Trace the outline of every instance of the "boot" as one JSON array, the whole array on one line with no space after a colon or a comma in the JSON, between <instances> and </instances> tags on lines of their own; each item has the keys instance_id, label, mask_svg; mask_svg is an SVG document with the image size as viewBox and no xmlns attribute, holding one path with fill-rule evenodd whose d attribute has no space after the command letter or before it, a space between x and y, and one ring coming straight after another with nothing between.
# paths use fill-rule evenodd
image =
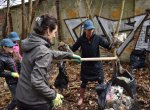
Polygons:
<instances>
[{"instance_id":1,"label":"boot","mask_svg":"<svg viewBox=\"0 0 150 110\"><path fill-rule=\"evenodd\" d=\"M85 91L85 88L80 88L80 97L78 101L78 106L81 106L83 102L84 95Z\"/></svg>"}]
</instances>

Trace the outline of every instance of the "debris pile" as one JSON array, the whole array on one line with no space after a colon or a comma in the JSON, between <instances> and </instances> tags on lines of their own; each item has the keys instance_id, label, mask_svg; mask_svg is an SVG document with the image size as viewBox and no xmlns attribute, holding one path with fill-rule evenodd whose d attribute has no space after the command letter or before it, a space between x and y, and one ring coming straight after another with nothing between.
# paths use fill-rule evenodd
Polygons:
<instances>
[{"instance_id":1,"label":"debris pile","mask_svg":"<svg viewBox=\"0 0 150 110\"><path fill-rule=\"evenodd\" d=\"M111 86L110 90L109 91L106 96L106 109L114 108L112 109L115 110L130 110L132 107L133 99L132 98L128 96L123 93L124 90L123 87L117 86Z\"/></svg>"}]
</instances>

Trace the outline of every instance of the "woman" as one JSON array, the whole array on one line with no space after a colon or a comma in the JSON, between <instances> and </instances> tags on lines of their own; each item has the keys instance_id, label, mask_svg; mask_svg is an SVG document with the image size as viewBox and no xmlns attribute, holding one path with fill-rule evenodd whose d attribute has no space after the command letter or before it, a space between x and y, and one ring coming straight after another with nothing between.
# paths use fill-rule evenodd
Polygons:
<instances>
[{"instance_id":1,"label":"woman","mask_svg":"<svg viewBox=\"0 0 150 110\"><path fill-rule=\"evenodd\" d=\"M61 98L63 97L63 96L59 94L52 88L51 87L48 82L49 78L49 74L51 63L54 57L55 58L60 58L58 59L67 58L76 58L80 59L80 57L71 53L65 52L50 50L51 44L50 42L55 35L57 31L57 22L56 18L53 17L46 14L36 18L36 23L33 29L34 31L29 37L22 41L23 57L21 67L21 73L17 86L16 95L18 102L18 109L21 110L50 110L50 103L52 102L54 106L60 105L62 102Z\"/></svg>"},{"instance_id":2,"label":"woman","mask_svg":"<svg viewBox=\"0 0 150 110\"><path fill-rule=\"evenodd\" d=\"M95 34L95 28L92 21L90 20L86 20L84 23L84 30L83 34L74 44L71 48L74 53L80 46L82 52L81 56L84 58L100 57L99 45L100 46L101 46L108 49L111 49L111 46L109 42L101 36ZM80 97L78 103L79 107L83 102L83 100L86 86L89 80L90 81L98 81L99 84L102 84L104 82L104 78L103 69L101 62L97 61L91 61L93 62L87 61L81 63L81 82L82 80L80 91Z\"/></svg>"},{"instance_id":3,"label":"woman","mask_svg":"<svg viewBox=\"0 0 150 110\"><path fill-rule=\"evenodd\" d=\"M13 46L15 46L15 45L10 39L6 38L1 41L2 51L0 53L0 77L5 77L6 82L12 95L12 100L10 104L8 104L8 107L7 105L6 110L12 110L16 107L17 103L17 101L15 97L16 89L19 76L18 72L20 71L18 69L16 63L13 58L12 55L13 57Z\"/></svg>"}]
</instances>

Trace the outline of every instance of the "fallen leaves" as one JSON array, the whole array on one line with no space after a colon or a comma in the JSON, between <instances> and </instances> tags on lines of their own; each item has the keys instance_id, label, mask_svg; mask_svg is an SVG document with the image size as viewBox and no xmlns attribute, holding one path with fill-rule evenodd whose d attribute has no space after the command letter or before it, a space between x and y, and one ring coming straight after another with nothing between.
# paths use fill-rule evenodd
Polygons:
<instances>
[{"instance_id":1,"label":"fallen leaves","mask_svg":"<svg viewBox=\"0 0 150 110\"><path fill-rule=\"evenodd\" d=\"M77 102L79 97L79 90L81 82L80 79L80 64L72 63L68 63L67 61L66 65L67 73L69 77L69 85L68 89L61 91L58 90L58 92L63 94L65 98L64 97L64 102L62 107L61 108L57 108L54 110L78 110ZM137 72L133 74L137 83L137 98L138 102L141 106L143 110L150 110L147 108L150 108L150 72L145 70L138 70ZM86 90L84 102L80 109L83 110L96 110L98 109L97 102L97 95L95 89L95 87L97 83L89 83ZM4 78L0 78L0 109L1 109L7 105L11 99L11 95L8 89L4 84L5 79ZM104 63L105 82L107 82L110 78L111 80L112 72L113 72L108 63ZM52 79L50 83L53 84L54 81L58 73L58 69L56 65L54 65L52 69L52 74L51 72L52 77L51 77ZM125 68L129 65L123 65L124 69Z\"/></svg>"}]
</instances>

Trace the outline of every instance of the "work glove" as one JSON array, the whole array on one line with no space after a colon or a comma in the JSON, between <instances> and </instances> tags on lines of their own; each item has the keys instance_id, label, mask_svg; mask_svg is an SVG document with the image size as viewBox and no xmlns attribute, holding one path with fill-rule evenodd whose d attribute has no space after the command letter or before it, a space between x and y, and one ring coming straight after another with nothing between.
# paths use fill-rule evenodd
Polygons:
<instances>
[{"instance_id":1,"label":"work glove","mask_svg":"<svg viewBox=\"0 0 150 110\"><path fill-rule=\"evenodd\" d=\"M19 74L16 72L11 72L11 76L14 78L19 78Z\"/></svg>"},{"instance_id":2,"label":"work glove","mask_svg":"<svg viewBox=\"0 0 150 110\"><path fill-rule=\"evenodd\" d=\"M59 42L58 46L58 50L63 51L69 52L73 53L69 46L68 44L67 46L67 44L63 42Z\"/></svg>"},{"instance_id":3,"label":"work glove","mask_svg":"<svg viewBox=\"0 0 150 110\"><path fill-rule=\"evenodd\" d=\"M57 97L53 100L52 101L54 107L62 105L62 99L65 97L62 95L57 93L56 96Z\"/></svg>"},{"instance_id":4,"label":"work glove","mask_svg":"<svg viewBox=\"0 0 150 110\"><path fill-rule=\"evenodd\" d=\"M73 61L78 62L76 63L81 63L82 61L81 62L81 57L79 55L73 54L72 57Z\"/></svg>"}]
</instances>

